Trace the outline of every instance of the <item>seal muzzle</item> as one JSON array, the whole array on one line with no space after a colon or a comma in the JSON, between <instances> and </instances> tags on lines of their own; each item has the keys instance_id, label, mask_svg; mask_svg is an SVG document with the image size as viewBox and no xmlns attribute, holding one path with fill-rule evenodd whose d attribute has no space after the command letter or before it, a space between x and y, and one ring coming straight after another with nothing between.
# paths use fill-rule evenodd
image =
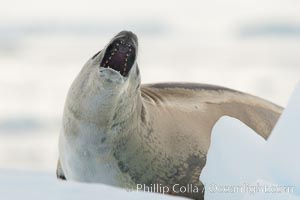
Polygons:
<instances>
[{"instance_id":1,"label":"seal muzzle","mask_svg":"<svg viewBox=\"0 0 300 200\"><path fill-rule=\"evenodd\" d=\"M127 31L123 31L116 35L106 49L105 52L104 56L100 64L100 66L106 68L110 68L114 70L119 72L124 77L128 76L130 70L134 64L134 63L136 59L137 43L137 39L136 35L131 32Z\"/></svg>"}]
</instances>

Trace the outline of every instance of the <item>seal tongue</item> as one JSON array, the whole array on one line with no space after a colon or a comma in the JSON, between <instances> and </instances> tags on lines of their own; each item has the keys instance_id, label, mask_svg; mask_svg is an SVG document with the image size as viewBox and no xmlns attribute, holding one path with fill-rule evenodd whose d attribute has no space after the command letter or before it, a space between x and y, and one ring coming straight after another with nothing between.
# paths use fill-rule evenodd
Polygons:
<instances>
[{"instance_id":1,"label":"seal tongue","mask_svg":"<svg viewBox=\"0 0 300 200\"><path fill-rule=\"evenodd\" d=\"M132 43L121 39L114 41L112 44L107 47L104 57L101 63L101 66L105 68L111 68L119 72L120 72L121 75L126 76L127 76L130 70L133 65L135 58L135 49Z\"/></svg>"}]
</instances>

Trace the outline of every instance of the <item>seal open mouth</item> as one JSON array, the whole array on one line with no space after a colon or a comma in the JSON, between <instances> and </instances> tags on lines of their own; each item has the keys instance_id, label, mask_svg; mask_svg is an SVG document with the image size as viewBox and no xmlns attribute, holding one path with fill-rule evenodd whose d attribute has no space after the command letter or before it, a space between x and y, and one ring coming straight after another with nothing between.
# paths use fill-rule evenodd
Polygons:
<instances>
[{"instance_id":1,"label":"seal open mouth","mask_svg":"<svg viewBox=\"0 0 300 200\"><path fill-rule=\"evenodd\" d=\"M122 76L128 76L129 72L133 65L135 61L136 55L136 37L133 33L129 32L120 32L116 37L106 49L105 54L101 62L100 66L106 68L110 68L114 70L119 72Z\"/></svg>"}]
</instances>

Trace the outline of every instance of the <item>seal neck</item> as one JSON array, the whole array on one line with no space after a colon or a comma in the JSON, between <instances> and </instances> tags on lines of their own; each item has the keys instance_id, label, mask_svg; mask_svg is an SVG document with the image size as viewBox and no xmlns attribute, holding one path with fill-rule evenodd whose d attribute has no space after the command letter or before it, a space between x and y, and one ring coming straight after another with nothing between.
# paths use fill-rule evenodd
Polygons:
<instances>
[{"instance_id":1,"label":"seal neck","mask_svg":"<svg viewBox=\"0 0 300 200\"><path fill-rule=\"evenodd\" d=\"M140 112L142 108L142 104L139 89L137 92L133 94L129 94L127 93L128 96L124 97L124 95L121 96L116 104L118 106L116 106L112 116L111 115L110 126L111 124L110 130L115 134L120 134L124 135L136 133L139 128Z\"/></svg>"}]
</instances>

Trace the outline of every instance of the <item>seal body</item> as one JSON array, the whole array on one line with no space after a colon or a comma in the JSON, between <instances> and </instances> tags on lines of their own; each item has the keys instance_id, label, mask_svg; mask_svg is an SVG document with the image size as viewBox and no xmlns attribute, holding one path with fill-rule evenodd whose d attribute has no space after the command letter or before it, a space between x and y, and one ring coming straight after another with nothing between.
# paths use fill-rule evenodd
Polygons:
<instances>
[{"instance_id":1,"label":"seal body","mask_svg":"<svg viewBox=\"0 0 300 200\"><path fill-rule=\"evenodd\" d=\"M156 184L162 187L165 186L169 188L168 193L197 199L203 199L203 186L199 179L201 171L205 164L210 141L212 127L219 118L225 115L237 118L249 126L265 139L269 136L280 115L282 108L260 98L230 89L211 85L188 83L165 83L140 85L140 73L136 61L138 49L136 36L130 32L123 31L113 38L107 46L87 62L73 83L69 91L64 109L63 124L60 136L59 149L58 177L73 180L87 182L98 182L120 187L135 188L139 185L150 188ZM181 186L192 189L184 191L178 191Z\"/></svg>"}]
</instances>

